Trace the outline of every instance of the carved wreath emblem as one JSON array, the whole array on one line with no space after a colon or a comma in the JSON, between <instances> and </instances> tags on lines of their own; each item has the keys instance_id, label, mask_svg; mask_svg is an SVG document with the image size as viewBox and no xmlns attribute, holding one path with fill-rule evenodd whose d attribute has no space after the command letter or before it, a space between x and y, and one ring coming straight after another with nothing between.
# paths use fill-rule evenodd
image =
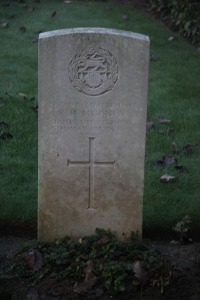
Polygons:
<instances>
[{"instance_id":1,"label":"carved wreath emblem","mask_svg":"<svg viewBox=\"0 0 200 300\"><path fill-rule=\"evenodd\" d=\"M69 77L73 86L80 92L89 95L95 96L103 94L108 91L111 90L117 81L118 77L118 66L116 61L112 54L108 51L101 48L89 48L76 54L69 64Z\"/></svg>"}]
</instances>

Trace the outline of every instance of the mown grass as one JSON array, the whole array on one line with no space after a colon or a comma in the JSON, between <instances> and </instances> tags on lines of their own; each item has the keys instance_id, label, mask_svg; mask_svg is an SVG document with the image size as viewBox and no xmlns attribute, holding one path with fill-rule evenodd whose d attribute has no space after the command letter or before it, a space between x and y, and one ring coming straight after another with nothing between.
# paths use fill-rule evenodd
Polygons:
<instances>
[{"instance_id":1,"label":"mown grass","mask_svg":"<svg viewBox=\"0 0 200 300\"><path fill-rule=\"evenodd\" d=\"M37 105L37 40L38 32L65 28L80 27L103 27L123 29L149 35L151 40L151 51L159 60L150 62L149 87L148 120L155 122L155 128L147 131L144 203L144 229L155 230L159 229L170 230L173 225L185 215L189 214L193 222L193 228L198 228L200 216L200 190L199 179L200 151L198 146L189 154L176 154L179 164L188 167L189 173L180 173L171 165L164 168L156 168L153 163L166 155L174 155L172 141L181 147L187 144L200 144L199 124L200 106L199 102L200 88L199 80L200 76L200 53L185 41L147 13L111 1L106 3L83 1L73 1L69 4L65 4L64 1L50 1L44 0L40 3L13 1L0 2L0 23L10 23L7 28L0 27L0 72L1 76L0 87L0 121L9 124L10 128L0 128L0 134L7 132L13 134L13 139L5 140L0 140L0 180L1 184L0 203L0 222L6 224L13 222L23 222L36 223L37 215L37 114L30 108ZM176 177L174 182L166 184L160 182L160 176L168 172ZM170 126L176 130L170 135L161 135L158 130ZM171 119L171 124L161 124L157 122L161 118ZM173 41L167 41L170 36L176 37ZM10 2L9 6L2 5ZM25 33L21 27L25 26ZM55 17L51 16L56 11Z\"/></svg>"}]
</instances>

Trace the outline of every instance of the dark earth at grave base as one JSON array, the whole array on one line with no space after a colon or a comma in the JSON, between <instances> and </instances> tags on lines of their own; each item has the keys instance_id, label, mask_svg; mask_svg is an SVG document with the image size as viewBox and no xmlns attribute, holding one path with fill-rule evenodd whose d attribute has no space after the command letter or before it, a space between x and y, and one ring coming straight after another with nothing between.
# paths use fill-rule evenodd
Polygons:
<instances>
[{"instance_id":1,"label":"dark earth at grave base","mask_svg":"<svg viewBox=\"0 0 200 300\"><path fill-rule=\"evenodd\" d=\"M165 287L163 294L160 293L160 289L149 286L144 286L141 297L141 289L133 286L132 282L127 282L126 291L116 296L110 296L105 288L100 283L95 290L95 293L91 293L84 295L80 295L74 292L74 287L75 281L66 279L62 281L52 279L47 276L38 283L31 287L26 279L7 279L0 275L0 300L21 300L69 300L73 299L77 300L84 299L95 299L106 300L111 299L122 300L145 299L150 300L157 299L172 300L181 299L196 300L200 299L200 243L194 243L186 245L173 244L168 242L160 242L151 241L151 246L161 252L170 263L174 272L171 283ZM0 237L0 265L3 266L17 251L20 248L28 241L29 241L33 238L27 235L24 237L16 237L12 236Z\"/></svg>"}]
</instances>

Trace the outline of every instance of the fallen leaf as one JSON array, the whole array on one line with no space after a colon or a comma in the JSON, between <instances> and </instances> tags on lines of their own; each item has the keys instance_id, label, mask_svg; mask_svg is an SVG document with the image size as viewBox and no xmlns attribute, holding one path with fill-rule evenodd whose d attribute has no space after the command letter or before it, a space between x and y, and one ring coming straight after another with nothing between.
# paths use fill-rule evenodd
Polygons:
<instances>
[{"instance_id":1,"label":"fallen leaf","mask_svg":"<svg viewBox=\"0 0 200 300\"><path fill-rule=\"evenodd\" d=\"M57 12L55 11L54 11L51 16L52 18L56 16Z\"/></svg>"},{"instance_id":2,"label":"fallen leaf","mask_svg":"<svg viewBox=\"0 0 200 300\"><path fill-rule=\"evenodd\" d=\"M186 146L182 147L181 152L185 154L188 154L194 151L192 150L198 145L196 144L187 144Z\"/></svg>"},{"instance_id":3,"label":"fallen leaf","mask_svg":"<svg viewBox=\"0 0 200 300\"><path fill-rule=\"evenodd\" d=\"M172 36L168 38L168 41L174 41L175 39L176 38Z\"/></svg>"},{"instance_id":4,"label":"fallen leaf","mask_svg":"<svg viewBox=\"0 0 200 300\"><path fill-rule=\"evenodd\" d=\"M89 299L93 299L101 297L103 295L104 291L102 288L96 288L91 290L90 290L88 294L87 293L87 298Z\"/></svg>"},{"instance_id":5,"label":"fallen leaf","mask_svg":"<svg viewBox=\"0 0 200 300\"><path fill-rule=\"evenodd\" d=\"M102 236L98 241L97 244L99 245L103 245L109 242L110 241L110 237L107 235Z\"/></svg>"},{"instance_id":6,"label":"fallen leaf","mask_svg":"<svg viewBox=\"0 0 200 300\"><path fill-rule=\"evenodd\" d=\"M177 144L175 143L177 142L172 142L172 145L174 149L174 152L179 152L179 148Z\"/></svg>"},{"instance_id":7,"label":"fallen leaf","mask_svg":"<svg viewBox=\"0 0 200 300\"><path fill-rule=\"evenodd\" d=\"M122 18L124 21L128 21L129 19L128 15L123 15Z\"/></svg>"},{"instance_id":8,"label":"fallen leaf","mask_svg":"<svg viewBox=\"0 0 200 300\"><path fill-rule=\"evenodd\" d=\"M87 267L85 269L85 277L84 281L86 282L91 280L92 279L96 279L96 276L94 274L94 265L93 260L88 260L87 263Z\"/></svg>"},{"instance_id":9,"label":"fallen leaf","mask_svg":"<svg viewBox=\"0 0 200 300\"><path fill-rule=\"evenodd\" d=\"M141 285L144 285L146 281L146 273L143 269L141 265L141 262L140 261L136 261L133 265L133 271L135 276L139 281Z\"/></svg>"},{"instance_id":10,"label":"fallen leaf","mask_svg":"<svg viewBox=\"0 0 200 300\"><path fill-rule=\"evenodd\" d=\"M1 22L1 27L4 28L8 28L9 27L9 23L7 22L3 22L2 24Z\"/></svg>"},{"instance_id":11,"label":"fallen leaf","mask_svg":"<svg viewBox=\"0 0 200 300\"><path fill-rule=\"evenodd\" d=\"M20 32L25 33L26 31L26 27L24 26L20 26L22 27L19 27Z\"/></svg>"},{"instance_id":12,"label":"fallen leaf","mask_svg":"<svg viewBox=\"0 0 200 300\"><path fill-rule=\"evenodd\" d=\"M25 254L25 256L26 262L30 269L31 268L35 273L35 271L39 271L43 266L43 261L42 254L37 250L32 250Z\"/></svg>"},{"instance_id":13,"label":"fallen leaf","mask_svg":"<svg viewBox=\"0 0 200 300\"><path fill-rule=\"evenodd\" d=\"M160 160L156 161L154 165L157 167L162 167L166 165L176 164L177 162L177 161L176 157L168 155L164 156L163 156L162 160Z\"/></svg>"},{"instance_id":14,"label":"fallen leaf","mask_svg":"<svg viewBox=\"0 0 200 300\"><path fill-rule=\"evenodd\" d=\"M30 288L29 288L26 295L25 300L39 300L39 298L40 300L39 295L36 289L32 287Z\"/></svg>"},{"instance_id":15,"label":"fallen leaf","mask_svg":"<svg viewBox=\"0 0 200 300\"><path fill-rule=\"evenodd\" d=\"M28 98L27 94L23 93L19 93L19 96L25 98L23 99L27 99Z\"/></svg>"},{"instance_id":16,"label":"fallen leaf","mask_svg":"<svg viewBox=\"0 0 200 300\"><path fill-rule=\"evenodd\" d=\"M171 244L178 245L180 244L180 241L175 240L171 240L169 243Z\"/></svg>"},{"instance_id":17,"label":"fallen leaf","mask_svg":"<svg viewBox=\"0 0 200 300\"><path fill-rule=\"evenodd\" d=\"M7 129L11 127L7 124L8 123L3 122L0 122L0 129Z\"/></svg>"},{"instance_id":18,"label":"fallen leaf","mask_svg":"<svg viewBox=\"0 0 200 300\"><path fill-rule=\"evenodd\" d=\"M13 135L9 133L2 133L0 136L0 140L6 140L13 139Z\"/></svg>"},{"instance_id":19,"label":"fallen leaf","mask_svg":"<svg viewBox=\"0 0 200 300\"><path fill-rule=\"evenodd\" d=\"M161 124L171 123L171 119L160 119L157 121Z\"/></svg>"},{"instance_id":20,"label":"fallen leaf","mask_svg":"<svg viewBox=\"0 0 200 300\"><path fill-rule=\"evenodd\" d=\"M74 287L73 288L74 292L79 294L82 295L87 295L92 289L96 283L97 282L97 278L96 277L92 279L90 279L90 280L79 283L75 283Z\"/></svg>"},{"instance_id":21,"label":"fallen leaf","mask_svg":"<svg viewBox=\"0 0 200 300\"><path fill-rule=\"evenodd\" d=\"M97 282L97 278L94 274L94 264L93 260L88 260L87 263L87 265L85 269L85 277L84 282L80 283L75 283L74 288L74 292L75 292L82 295L87 295L92 289L96 283Z\"/></svg>"},{"instance_id":22,"label":"fallen leaf","mask_svg":"<svg viewBox=\"0 0 200 300\"><path fill-rule=\"evenodd\" d=\"M158 160L157 162L156 160L155 166L158 167L164 167L165 165L164 161L162 160Z\"/></svg>"},{"instance_id":23,"label":"fallen leaf","mask_svg":"<svg viewBox=\"0 0 200 300\"><path fill-rule=\"evenodd\" d=\"M176 169L180 172L185 173L189 172L188 168L182 165L178 166L175 166L175 170Z\"/></svg>"},{"instance_id":24,"label":"fallen leaf","mask_svg":"<svg viewBox=\"0 0 200 300\"><path fill-rule=\"evenodd\" d=\"M155 54L151 53L150 54L150 61L157 61L158 59L158 58Z\"/></svg>"},{"instance_id":25,"label":"fallen leaf","mask_svg":"<svg viewBox=\"0 0 200 300\"><path fill-rule=\"evenodd\" d=\"M175 132L175 129L173 128L163 128L165 129L161 129L158 131L159 133L168 135Z\"/></svg>"},{"instance_id":26,"label":"fallen leaf","mask_svg":"<svg viewBox=\"0 0 200 300\"><path fill-rule=\"evenodd\" d=\"M38 113L38 105L35 106L31 107L30 108L36 113Z\"/></svg>"},{"instance_id":27,"label":"fallen leaf","mask_svg":"<svg viewBox=\"0 0 200 300\"><path fill-rule=\"evenodd\" d=\"M72 1L67 1L67 0L63 2L66 4L70 4L71 2Z\"/></svg>"},{"instance_id":28,"label":"fallen leaf","mask_svg":"<svg viewBox=\"0 0 200 300\"><path fill-rule=\"evenodd\" d=\"M84 238L79 238L78 240L79 244L82 244L84 240Z\"/></svg>"},{"instance_id":29,"label":"fallen leaf","mask_svg":"<svg viewBox=\"0 0 200 300\"><path fill-rule=\"evenodd\" d=\"M168 155L165 156L164 155L162 160L166 165L175 164L177 163L177 159L175 157Z\"/></svg>"},{"instance_id":30,"label":"fallen leaf","mask_svg":"<svg viewBox=\"0 0 200 300\"><path fill-rule=\"evenodd\" d=\"M149 122L146 123L146 128L149 129L154 128L155 127L154 122L149 121Z\"/></svg>"},{"instance_id":31,"label":"fallen leaf","mask_svg":"<svg viewBox=\"0 0 200 300\"><path fill-rule=\"evenodd\" d=\"M174 181L175 177L168 174L166 174L160 177L161 182L162 181L165 182L169 182Z\"/></svg>"}]
</instances>

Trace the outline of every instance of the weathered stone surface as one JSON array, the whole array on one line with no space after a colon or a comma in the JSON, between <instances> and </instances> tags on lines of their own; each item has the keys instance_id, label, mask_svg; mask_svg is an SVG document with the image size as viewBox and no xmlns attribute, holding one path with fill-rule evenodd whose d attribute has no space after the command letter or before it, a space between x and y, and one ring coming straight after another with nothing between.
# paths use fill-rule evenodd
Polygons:
<instances>
[{"instance_id":1,"label":"weathered stone surface","mask_svg":"<svg viewBox=\"0 0 200 300\"><path fill-rule=\"evenodd\" d=\"M142 235L143 182L146 121L148 68L149 58L149 39L145 36L125 31L95 28L81 28L77 29L64 30L42 33L39 38L39 210L38 235L40 240L50 240L68 235L79 236L92 234L96 227L114 230L119 237L129 235L131 231L137 231Z\"/></svg>"}]
</instances>

